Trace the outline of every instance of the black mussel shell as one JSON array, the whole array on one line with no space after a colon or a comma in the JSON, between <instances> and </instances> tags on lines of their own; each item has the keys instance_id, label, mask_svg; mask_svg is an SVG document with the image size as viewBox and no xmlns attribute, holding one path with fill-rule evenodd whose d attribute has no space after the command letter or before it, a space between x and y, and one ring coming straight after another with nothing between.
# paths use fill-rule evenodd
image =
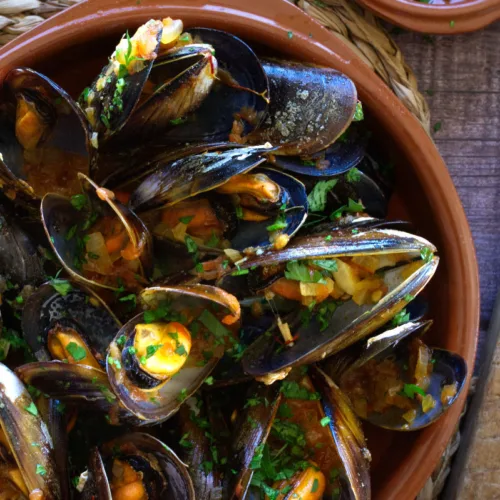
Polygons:
<instances>
[{"instance_id":1,"label":"black mussel shell","mask_svg":"<svg viewBox=\"0 0 500 500\"><path fill-rule=\"evenodd\" d=\"M307 196L304 185L299 181L293 177L285 173L273 169L265 168L260 168L251 173L263 173L282 188L281 189L287 193L288 201L286 208L283 212L286 228L280 230L280 234L285 234L291 239L300 228L306 219L308 206ZM272 247L273 243L270 240L270 232L268 228L272 226L275 221L273 218L262 222L257 222L240 220L234 236L230 238L231 248L238 250L244 250L248 248L265 248Z\"/></svg>"},{"instance_id":2,"label":"black mussel shell","mask_svg":"<svg viewBox=\"0 0 500 500\"><path fill-rule=\"evenodd\" d=\"M392 406L382 413L372 412L366 416L361 416L373 424L391 430L410 431L417 430L429 425L441 416L458 398L465 384L467 376L467 366L465 360L459 355L443 349L431 348L432 356L432 371L429 376L430 384L424 392L434 400L434 406L424 413L420 401L415 405L416 414L410 422L403 417L407 410ZM411 322L373 337L366 342L362 347L361 355L343 371L339 371L335 357L325 363L327 369L336 369L338 379L342 388L346 382L345 377L355 376L357 370L373 359L378 362L382 362L387 359L395 362L401 373L405 373L410 365L412 338L416 335L422 336L432 326L432 321L416 322ZM443 401L441 397L443 387L448 385L455 385L455 393ZM403 380L411 384L412 380L403 375Z\"/></svg>"},{"instance_id":3,"label":"black mussel shell","mask_svg":"<svg viewBox=\"0 0 500 500\"><path fill-rule=\"evenodd\" d=\"M246 135L260 125L267 109L267 99L269 92L269 83L261 63L250 47L236 36L219 30L203 28L195 28L188 30L195 42L207 44L213 47L218 64L218 81L198 109L186 117L186 121L171 129L162 139L165 143L214 143L228 140L232 129L235 116L239 114L243 115L244 130L242 135Z\"/></svg>"},{"instance_id":4,"label":"black mussel shell","mask_svg":"<svg viewBox=\"0 0 500 500\"><path fill-rule=\"evenodd\" d=\"M91 144L87 121L79 108L69 95L50 79L35 71L25 68L18 68L10 71L5 80L6 90L15 102L3 109L3 115L0 120L2 131L0 142L0 150L2 154L0 165L0 177L4 184L4 189L11 198L18 195L22 201L40 199L49 190L66 194L72 194L78 190L77 173L80 171L88 174L94 161L96 151ZM25 103L29 110L33 109L40 122L39 136L21 138L16 130L16 114L20 103ZM56 150L61 156L51 159ZM28 163L31 167L29 171L25 170ZM54 171L53 178L48 175ZM41 162L37 167L36 161Z\"/></svg>"},{"instance_id":5,"label":"black mussel shell","mask_svg":"<svg viewBox=\"0 0 500 500\"><path fill-rule=\"evenodd\" d=\"M153 58L143 61L143 68L139 71L132 74L128 72L119 78L114 69L115 65L115 52L110 60L88 89L83 92L79 99L79 106L84 111L98 142L103 143L114 134L120 131L134 111L141 96L143 88L148 78L155 59ZM158 53L163 27L161 21L152 20L147 23L150 27L150 33L156 33L157 46L153 53ZM120 105L115 104L117 92L119 97ZM120 79L123 85L116 85Z\"/></svg>"},{"instance_id":6,"label":"black mussel shell","mask_svg":"<svg viewBox=\"0 0 500 500\"><path fill-rule=\"evenodd\" d=\"M191 156L178 160L164 166L158 171L146 178L132 194L129 205L134 210L138 212L170 205L182 200L215 188L219 186L235 175L243 173L259 165L265 161L262 154L271 148L265 147L237 148L220 152L209 152L204 154Z\"/></svg>"},{"instance_id":7,"label":"black mussel shell","mask_svg":"<svg viewBox=\"0 0 500 500\"><path fill-rule=\"evenodd\" d=\"M106 350L121 326L121 324L99 296L89 289L81 285L70 284L70 290L63 295L56 290L50 283L46 283L27 299L23 310L22 319L22 325L24 337L33 351L38 361L48 361L52 359L47 347L47 338L49 330L60 325L72 328L77 332L100 364L105 367Z\"/></svg>"},{"instance_id":8,"label":"black mussel shell","mask_svg":"<svg viewBox=\"0 0 500 500\"><path fill-rule=\"evenodd\" d=\"M4 212L3 208L0 208L0 274L7 279L20 286L27 285L39 285L43 280L44 273L42 260L34 243L25 231L18 227L11 216Z\"/></svg>"},{"instance_id":9,"label":"black mussel shell","mask_svg":"<svg viewBox=\"0 0 500 500\"><path fill-rule=\"evenodd\" d=\"M53 399L92 411L103 412L109 415L108 421L111 425L130 424L136 424L138 420L124 408L120 404L110 385L106 372L89 366L65 363L58 361L28 363L15 369L17 374L23 382L36 388Z\"/></svg>"},{"instance_id":10,"label":"black mussel shell","mask_svg":"<svg viewBox=\"0 0 500 500\"><path fill-rule=\"evenodd\" d=\"M140 364L131 362L130 344L129 339L134 337L136 325L146 323L148 310L155 311L159 308L167 308L169 317L176 321L183 321L182 316L187 311L206 311L214 318L221 316L223 321L238 321L240 312L239 303L234 297L219 289L206 285L187 285L175 287L160 287L145 289L141 294L141 300L147 310L132 319L118 332L110 347L107 362L107 369L110 382L120 401L138 420L141 425L149 425L162 422L176 413L182 403L195 392L210 374L224 353L224 345L213 343L210 358L203 363L195 363L188 355L186 363L174 376L159 385L152 375L141 368ZM196 318L186 318L188 331ZM223 323L217 323L225 329ZM173 320L164 319L167 323Z\"/></svg>"},{"instance_id":11,"label":"black mussel shell","mask_svg":"<svg viewBox=\"0 0 500 500\"><path fill-rule=\"evenodd\" d=\"M248 397L260 402L260 404L248 407L239 414L231 440L231 447L228 468L237 471L236 475L228 471L230 475L228 488L230 500L244 499L249 488L254 471L251 466L256 450L266 442L278 410L282 395L278 384L267 386L254 382L247 392ZM269 404L264 404L265 400Z\"/></svg>"},{"instance_id":12,"label":"black mussel shell","mask_svg":"<svg viewBox=\"0 0 500 500\"><path fill-rule=\"evenodd\" d=\"M357 99L357 93L353 82L346 76L329 68L308 66L301 63L273 60L266 60L263 65L270 82L270 104L268 114L261 127L249 136L249 142L256 144L267 142L279 147L275 154L288 155L311 155L325 149L337 139L349 126L354 116Z\"/></svg>"},{"instance_id":13,"label":"black mussel shell","mask_svg":"<svg viewBox=\"0 0 500 500\"><path fill-rule=\"evenodd\" d=\"M11 451L29 492L38 489L43 493L43 498L49 500L59 500L61 496L61 485L54 454L54 445L46 425L43 421L29 393L19 378L8 368L4 364L0 364L0 427L5 434Z\"/></svg>"},{"instance_id":14,"label":"black mussel shell","mask_svg":"<svg viewBox=\"0 0 500 500\"><path fill-rule=\"evenodd\" d=\"M139 251L140 268L137 273L135 287L139 287L140 281L144 282L152 271L152 240L148 230L140 218L131 210L114 199L113 193L100 188L87 177L80 174L87 200L83 209L75 208L71 199L54 194L47 194L42 201L41 208L42 221L49 241L58 259L73 279L86 285L115 289L121 289L118 281L114 276L103 277L102 282L86 278L81 270L82 261L85 257L84 238L92 226L92 222L104 216L117 217L123 226L130 240ZM104 193L104 201L98 197L99 191Z\"/></svg>"}]
</instances>

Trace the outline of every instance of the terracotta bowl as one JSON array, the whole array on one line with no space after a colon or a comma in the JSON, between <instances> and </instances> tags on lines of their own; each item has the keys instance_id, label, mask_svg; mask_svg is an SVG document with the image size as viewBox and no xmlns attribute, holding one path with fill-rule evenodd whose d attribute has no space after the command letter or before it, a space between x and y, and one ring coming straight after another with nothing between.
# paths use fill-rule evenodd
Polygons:
<instances>
[{"instance_id":1,"label":"terracotta bowl","mask_svg":"<svg viewBox=\"0 0 500 500\"><path fill-rule=\"evenodd\" d=\"M254 0L248 3L237 0L219 0L214 4L208 4L203 0L124 0L87 0L55 17L0 50L0 82L10 68L21 65L30 66L44 72L75 94L82 90L102 66L122 33L153 17L160 18L169 16L183 19L187 26L206 26L227 30L255 44L271 47L285 56L330 66L344 72L354 80L376 134L375 141L395 159L398 183L393 210L410 218L420 233L434 242L440 250L441 260L438 272L428 290L433 316L436 322L431 343L461 353L472 371L475 356L479 311L478 275L473 243L465 215L449 174L434 144L418 123L380 79L345 45L298 9L284 0ZM465 390L463 395L444 417L435 424L418 433L393 433L367 428L367 434L374 457L372 470L374 497L385 500L414 499L434 469L455 429L465 398Z\"/></svg>"},{"instance_id":2,"label":"terracotta bowl","mask_svg":"<svg viewBox=\"0 0 500 500\"><path fill-rule=\"evenodd\" d=\"M359 2L379 16L395 24L410 30L420 32L432 34L456 34L478 30L500 19L500 0L433 0L428 4L415 0L359 0Z\"/></svg>"}]
</instances>

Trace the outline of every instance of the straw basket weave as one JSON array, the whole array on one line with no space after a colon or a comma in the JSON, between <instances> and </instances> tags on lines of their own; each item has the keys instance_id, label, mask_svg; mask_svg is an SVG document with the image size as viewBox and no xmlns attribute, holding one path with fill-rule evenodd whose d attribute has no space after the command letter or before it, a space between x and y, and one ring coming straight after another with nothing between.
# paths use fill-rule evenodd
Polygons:
<instances>
[{"instance_id":1,"label":"straw basket weave","mask_svg":"<svg viewBox=\"0 0 500 500\"><path fill-rule=\"evenodd\" d=\"M380 77L384 80L396 95L421 123L425 130L429 133L430 115L426 100L418 90L417 81L410 67L405 63L402 53L375 16L350 0L290 0L348 45ZM19 35L28 31L49 17L81 1L82 0L0 0L0 47ZM419 495L417 500L430 500L437 497L449 472L451 458L458 447L460 438L458 431L444 454L438 467Z\"/></svg>"}]
</instances>

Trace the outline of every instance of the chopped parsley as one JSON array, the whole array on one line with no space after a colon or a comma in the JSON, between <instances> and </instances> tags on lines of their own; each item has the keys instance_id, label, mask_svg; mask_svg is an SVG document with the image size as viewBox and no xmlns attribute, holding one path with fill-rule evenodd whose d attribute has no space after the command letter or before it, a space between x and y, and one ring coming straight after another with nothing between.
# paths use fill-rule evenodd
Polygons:
<instances>
[{"instance_id":1,"label":"chopped parsley","mask_svg":"<svg viewBox=\"0 0 500 500\"><path fill-rule=\"evenodd\" d=\"M281 385L280 392L282 392L284 396L289 399L315 400L320 400L320 394L316 392L311 392L306 388L298 384L297 382L284 380Z\"/></svg>"},{"instance_id":2,"label":"chopped parsley","mask_svg":"<svg viewBox=\"0 0 500 500\"><path fill-rule=\"evenodd\" d=\"M237 269L230 274L233 276L239 276L249 274L249 269Z\"/></svg>"},{"instance_id":3,"label":"chopped parsley","mask_svg":"<svg viewBox=\"0 0 500 500\"><path fill-rule=\"evenodd\" d=\"M72 239L75 235L78 229L78 225L76 224L72 226L71 226L66 235L65 238L68 241Z\"/></svg>"},{"instance_id":4,"label":"chopped parsley","mask_svg":"<svg viewBox=\"0 0 500 500\"><path fill-rule=\"evenodd\" d=\"M38 414L38 410L36 406L32 401L25 409L27 412L35 416L39 415Z\"/></svg>"},{"instance_id":5,"label":"chopped parsley","mask_svg":"<svg viewBox=\"0 0 500 500\"><path fill-rule=\"evenodd\" d=\"M331 420L331 418L327 416L324 416L320 421L321 426L324 427L330 424Z\"/></svg>"},{"instance_id":6,"label":"chopped parsley","mask_svg":"<svg viewBox=\"0 0 500 500\"><path fill-rule=\"evenodd\" d=\"M311 493L315 493L318 490L319 486L319 481L316 477L313 481L313 484L311 489Z\"/></svg>"},{"instance_id":7,"label":"chopped parsley","mask_svg":"<svg viewBox=\"0 0 500 500\"><path fill-rule=\"evenodd\" d=\"M187 352L183 344L179 344L175 350L174 352L178 355L181 356L187 356Z\"/></svg>"},{"instance_id":8,"label":"chopped parsley","mask_svg":"<svg viewBox=\"0 0 500 500\"><path fill-rule=\"evenodd\" d=\"M181 222L183 224L187 225L193 220L194 216L194 215L190 216L186 216L182 217L179 218L179 222Z\"/></svg>"},{"instance_id":9,"label":"chopped parsley","mask_svg":"<svg viewBox=\"0 0 500 500\"><path fill-rule=\"evenodd\" d=\"M185 237L185 242L188 252L192 254L196 254L198 250L198 247L194 240L193 240L191 236L187 235Z\"/></svg>"},{"instance_id":10,"label":"chopped parsley","mask_svg":"<svg viewBox=\"0 0 500 500\"><path fill-rule=\"evenodd\" d=\"M345 176L347 182L354 183L359 182L361 178L360 171L355 167L354 167L349 170Z\"/></svg>"},{"instance_id":11,"label":"chopped parsley","mask_svg":"<svg viewBox=\"0 0 500 500\"><path fill-rule=\"evenodd\" d=\"M83 209L87 203L88 199L86 195L82 194L76 194L71 197L71 203L74 208L79 211Z\"/></svg>"},{"instance_id":12,"label":"chopped parsley","mask_svg":"<svg viewBox=\"0 0 500 500\"><path fill-rule=\"evenodd\" d=\"M204 309L197 320L204 325L216 338L221 338L230 335L230 331L208 310Z\"/></svg>"},{"instance_id":13,"label":"chopped parsley","mask_svg":"<svg viewBox=\"0 0 500 500\"><path fill-rule=\"evenodd\" d=\"M129 295L119 298L119 301L122 302L131 302L131 306L134 308L135 308L137 303L136 301L137 299L135 294L129 294Z\"/></svg>"},{"instance_id":14,"label":"chopped parsley","mask_svg":"<svg viewBox=\"0 0 500 500\"><path fill-rule=\"evenodd\" d=\"M293 33L292 31L288 31L287 35L289 39L292 39L293 37Z\"/></svg>"},{"instance_id":15,"label":"chopped parsley","mask_svg":"<svg viewBox=\"0 0 500 500\"><path fill-rule=\"evenodd\" d=\"M356 105L355 113L354 114L353 121L362 121L364 118L364 114L362 104L359 100Z\"/></svg>"},{"instance_id":16,"label":"chopped parsley","mask_svg":"<svg viewBox=\"0 0 500 500\"><path fill-rule=\"evenodd\" d=\"M86 349L78 345L74 342L70 342L66 347L66 349L76 362L80 361L86 358Z\"/></svg>"},{"instance_id":17,"label":"chopped parsley","mask_svg":"<svg viewBox=\"0 0 500 500\"><path fill-rule=\"evenodd\" d=\"M186 119L182 117L178 117L180 118L177 118L170 120L170 123L173 125L179 125L185 122L186 120Z\"/></svg>"},{"instance_id":18,"label":"chopped parsley","mask_svg":"<svg viewBox=\"0 0 500 500\"><path fill-rule=\"evenodd\" d=\"M347 205L343 205L330 215L330 220L335 220L341 218L344 213L356 213L364 211L365 208L363 204L355 201L350 198L349 197Z\"/></svg>"},{"instance_id":19,"label":"chopped parsley","mask_svg":"<svg viewBox=\"0 0 500 500\"><path fill-rule=\"evenodd\" d=\"M407 294L404 296L404 300L407 302L409 302L413 300L414 298L414 296L410 294Z\"/></svg>"},{"instance_id":20,"label":"chopped parsley","mask_svg":"<svg viewBox=\"0 0 500 500\"><path fill-rule=\"evenodd\" d=\"M311 269L305 264L301 263L298 261L291 261L286 264L285 276L287 279L304 282L305 283L320 283L324 284L326 283L321 272Z\"/></svg>"},{"instance_id":21,"label":"chopped parsley","mask_svg":"<svg viewBox=\"0 0 500 500\"><path fill-rule=\"evenodd\" d=\"M404 384L403 391L402 391L404 395L411 399L414 399L415 395L418 394L424 397L426 396L426 392L421 388L417 385L413 384Z\"/></svg>"},{"instance_id":22,"label":"chopped parsley","mask_svg":"<svg viewBox=\"0 0 500 500\"><path fill-rule=\"evenodd\" d=\"M400 326L410 321L410 314L406 312L406 309L403 309L397 313L393 318L390 323L395 327Z\"/></svg>"},{"instance_id":23,"label":"chopped parsley","mask_svg":"<svg viewBox=\"0 0 500 500\"><path fill-rule=\"evenodd\" d=\"M36 467L36 474L41 476L45 476L47 472L45 468L45 467L40 464L37 464Z\"/></svg>"},{"instance_id":24,"label":"chopped parsley","mask_svg":"<svg viewBox=\"0 0 500 500\"><path fill-rule=\"evenodd\" d=\"M141 364L145 364L147 360L155 355L157 351L163 347L163 344L154 344L156 345L151 345L147 346L146 353L145 355L141 357Z\"/></svg>"},{"instance_id":25,"label":"chopped parsley","mask_svg":"<svg viewBox=\"0 0 500 500\"><path fill-rule=\"evenodd\" d=\"M58 278L57 277L50 280L50 284L60 295L65 296L69 293L72 289L71 283L67 280Z\"/></svg>"},{"instance_id":26,"label":"chopped parsley","mask_svg":"<svg viewBox=\"0 0 500 500\"><path fill-rule=\"evenodd\" d=\"M335 259L330 259L326 260L312 260L312 263L317 266L328 271L333 272L337 272L338 268L337 263Z\"/></svg>"},{"instance_id":27,"label":"chopped parsley","mask_svg":"<svg viewBox=\"0 0 500 500\"><path fill-rule=\"evenodd\" d=\"M119 371L121 368L121 364L119 360L112 358L114 357L108 356L108 362L110 365L114 365Z\"/></svg>"},{"instance_id":28,"label":"chopped parsley","mask_svg":"<svg viewBox=\"0 0 500 500\"><path fill-rule=\"evenodd\" d=\"M177 397L177 400L181 402L183 402L186 398L187 400L188 395L187 393L187 389L183 388L185 389L182 389Z\"/></svg>"},{"instance_id":29,"label":"chopped parsley","mask_svg":"<svg viewBox=\"0 0 500 500\"><path fill-rule=\"evenodd\" d=\"M433 253L431 249L429 247L425 247L421 250L420 254L421 258L427 263L431 262L433 257Z\"/></svg>"},{"instance_id":30,"label":"chopped parsley","mask_svg":"<svg viewBox=\"0 0 500 500\"><path fill-rule=\"evenodd\" d=\"M207 242L206 241L206 246L213 248L217 247L220 241L220 240L216 235L214 231L212 229L212 233L211 236Z\"/></svg>"},{"instance_id":31,"label":"chopped parsley","mask_svg":"<svg viewBox=\"0 0 500 500\"><path fill-rule=\"evenodd\" d=\"M337 183L337 179L331 179L317 182L307 197L309 206L309 210L312 212L317 212L324 211L326 207L327 201L327 194L334 188Z\"/></svg>"},{"instance_id":32,"label":"chopped parsley","mask_svg":"<svg viewBox=\"0 0 500 500\"><path fill-rule=\"evenodd\" d=\"M442 127L442 123L443 122L439 121L435 123L433 127L433 131L436 133L440 131Z\"/></svg>"},{"instance_id":33,"label":"chopped parsley","mask_svg":"<svg viewBox=\"0 0 500 500\"><path fill-rule=\"evenodd\" d=\"M214 381L214 377L212 376L210 376L206 378L204 382L206 382L204 383L210 386L213 385Z\"/></svg>"},{"instance_id":34,"label":"chopped parsley","mask_svg":"<svg viewBox=\"0 0 500 500\"><path fill-rule=\"evenodd\" d=\"M181 438L179 442L180 446L187 449L193 448L193 444L189 439L188 441L189 435L189 433L185 433Z\"/></svg>"}]
</instances>

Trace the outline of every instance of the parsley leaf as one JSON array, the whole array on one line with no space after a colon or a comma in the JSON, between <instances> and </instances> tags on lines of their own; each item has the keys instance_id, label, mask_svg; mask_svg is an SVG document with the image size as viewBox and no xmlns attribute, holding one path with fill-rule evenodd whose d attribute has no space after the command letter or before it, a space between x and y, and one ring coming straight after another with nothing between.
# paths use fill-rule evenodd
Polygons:
<instances>
[{"instance_id":1,"label":"parsley leaf","mask_svg":"<svg viewBox=\"0 0 500 500\"><path fill-rule=\"evenodd\" d=\"M301 263L297 261L291 261L286 264L285 276L287 279L304 282L305 283L320 283L325 284L325 281L322 275L319 271L310 269L306 264Z\"/></svg>"},{"instance_id":2,"label":"parsley leaf","mask_svg":"<svg viewBox=\"0 0 500 500\"><path fill-rule=\"evenodd\" d=\"M337 263L335 259L331 259L327 260L312 260L312 263L317 266L328 271L333 272L337 272L338 268Z\"/></svg>"},{"instance_id":3,"label":"parsley leaf","mask_svg":"<svg viewBox=\"0 0 500 500\"><path fill-rule=\"evenodd\" d=\"M71 203L74 208L79 211L83 209L87 203L88 199L86 195L84 194L76 194L71 197Z\"/></svg>"},{"instance_id":4,"label":"parsley leaf","mask_svg":"<svg viewBox=\"0 0 500 500\"><path fill-rule=\"evenodd\" d=\"M50 284L60 295L65 296L69 293L72 289L71 283L68 280L56 278L54 278L50 280Z\"/></svg>"},{"instance_id":5,"label":"parsley leaf","mask_svg":"<svg viewBox=\"0 0 500 500\"><path fill-rule=\"evenodd\" d=\"M414 399L416 393L424 397L426 396L426 392L421 388L417 385L413 384L404 384L403 391L404 395L411 399Z\"/></svg>"},{"instance_id":6,"label":"parsley leaf","mask_svg":"<svg viewBox=\"0 0 500 500\"><path fill-rule=\"evenodd\" d=\"M360 173L360 171L355 167L354 167L349 170L345 176L347 182L354 183L359 182L361 178Z\"/></svg>"},{"instance_id":7,"label":"parsley leaf","mask_svg":"<svg viewBox=\"0 0 500 500\"><path fill-rule=\"evenodd\" d=\"M36 406L32 401L25 409L27 412L35 416L39 415L38 414L38 410Z\"/></svg>"},{"instance_id":8,"label":"parsley leaf","mask_svg":"<svg viewBox=\"0 0 500 500\"><path fill-rule=\"evenodd\" d=\"M422 260L423 260L427 263L431 262L433 257L433 253L431 249L428 247L424 247L421 251L420 255L421 255Z\"/></svg>"},{"instance_id":9,"label":"parsley leaf","mask_svg":"<svg viewBox=\"0 0 500 500\"><path fill-rule=\"evenodd\" d=\"M364 119L364 115L362 103L359 100L356 105L355 114L354 113L353 121L361 121Z\"/></svg>"},{"instance_id":10,"label":"parsley leaf","mask_svg":"<svg viewBox=\"0 0 500 500\"><path fill-rule=\"evenodd\" d=\"M78 345L74 342L70 342L66 347L67 350L76 362L80 361L86 358L86 349Z\"/></svg>"},{"instance_id":11,"label":"parsley leaf","mask_svg":"<svg viewBox=\"0 0 500 500\"><path fill-rule=\"evenodd\" d=\"M337 179L332 179L327 181L320 181L316 183L312 190L308 195L307 200L308 198L309 210L312 212L317 212L324 211L326 207L327 199L327 195L334 187L337 183Z\"/></svg>"}]
</instances>

